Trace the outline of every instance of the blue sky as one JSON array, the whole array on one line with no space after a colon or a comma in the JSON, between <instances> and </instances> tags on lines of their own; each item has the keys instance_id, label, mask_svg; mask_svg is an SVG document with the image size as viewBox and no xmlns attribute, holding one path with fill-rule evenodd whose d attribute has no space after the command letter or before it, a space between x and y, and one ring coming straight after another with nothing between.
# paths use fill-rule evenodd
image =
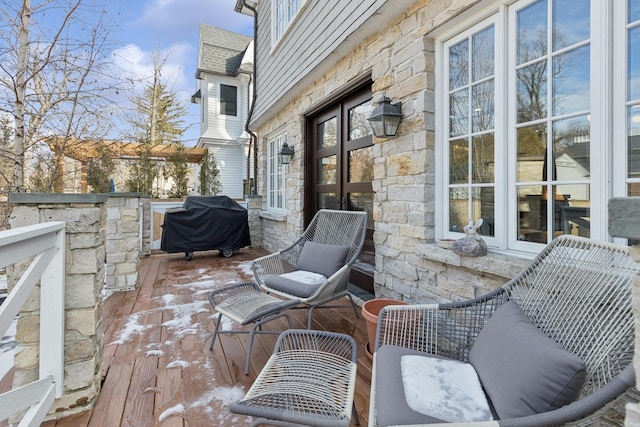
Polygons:
<instances>
[{"instance_id":1,"label":"blue sky","mask_svg":"<svg viewBox=\"0 0 640 427\"><path fill-rule=\"evenodd\" d=\"M199 135L199 107L189 101L196 88L195 75L199 29L201 23L247 35L253 35L253 18L234 12L235 0L118 0L110 3L114 8L109 13L117 13L120 18L120 27L116 36L121 47L115 52L121 66L129 70L133 74L141 77L151 75L153 53L159 49L163 56L168 56L162 72L175 91L186 103L189 114L184 124L193 124L185 136L185 145L192 146L196 143Z\"/></svg>"}]
</instances>

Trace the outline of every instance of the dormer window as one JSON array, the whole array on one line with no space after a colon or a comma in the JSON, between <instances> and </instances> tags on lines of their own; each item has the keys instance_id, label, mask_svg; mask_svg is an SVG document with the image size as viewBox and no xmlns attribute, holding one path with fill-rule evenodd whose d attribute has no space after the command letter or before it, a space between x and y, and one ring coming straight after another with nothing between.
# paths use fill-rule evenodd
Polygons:
<instances>
[{"instance_id":1,"label":"dormer window","mask_svg":"<svg viewBox=\"0 0 640 427\"><path fill-rule=\"evenodd\" d=\"M237 116L237 87L232 85L220 84L220 114L223 115L233 116Z\"/></svg>"}]
</instances>

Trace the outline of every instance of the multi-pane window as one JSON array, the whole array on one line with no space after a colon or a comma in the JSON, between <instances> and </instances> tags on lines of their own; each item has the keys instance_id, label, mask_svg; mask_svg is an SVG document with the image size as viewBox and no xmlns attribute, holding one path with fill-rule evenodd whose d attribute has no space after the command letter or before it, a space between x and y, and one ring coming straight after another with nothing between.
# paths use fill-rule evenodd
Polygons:
<instances>
[{"instance_id":1,"label":"multi-pane window","mask_svg":"<svg viewBox=\"0 0 640 427\"><path fill-rule=\"evenodd\" d=\"M306 0L272 0L272 15L273 13L272 21L273 25L272 26L273 35L272 39L273 43L277 42L284 33L300 8L301 6Z\"/></svg>"},{"instance_id":2,"label":"multi-pane window","mask_svg":"<svg viewBox=\"0 0 640 427\"><path fill-rule=\"evenodd\" d=\"M283 133L268 141L267 146L267 205L270 210L285 210L286 206L285 193L285 169L287 166L280 163L278 155L282 146L287 140L287 134Z\"/></svg>"},{"instance_id":3,"label":"multi-pane window","mask_svg":"<svg viewBox=\"0 0 640 427\"><path fill-rule=\"evenodd\" d=\"M237 87L232 85L220 84L220 114L224 115L233 116L237 116L237 107L238 103L237 94Z\"/></svg>"},{"instance_id":4,"label":"multi-pane window","mask_svg":"<svg viewBox=\"0 0 640 427\"><path fill-rule=\"evenodd\" d=\"M627 57L625 70L626 74L623 79L626 85L625 96L626 122L627 156L627 192L629 196L640 196L640 0L628 0L626 15L625 30L626 47L625 52Z\"/></svg>"},{"instance_id":5,"label":"multi-pane window","mask_svg":"<svg viewBox=\"0 0 640 427\"><path fill-rule=\"evenodd\" d=\"M573 234L607 241L606 204L610 197L623 195L611 182L624 180L627 195L640 195L640 0L608 3L597 0L522 0L507 7L496 1L496 13L483 21L443 37L439 46L442 76L438 88L441 110L438 132L438 152L444 166L440 171L439 199L445 205L438 225L441 236L457 237L468 222L483 218L482 234L492 247L536 252L540 248L533 243L546 243L560 234ZM615 156L622 144L615 144L618 117L626 116L626 154ZM624 37L612 36L618 28L624 28ZM615 90L624 81L624 98ZM613 67L604 59L608 56L615 59ZM614 114L622 109L623 102L624 114ZM608 7L615 13L605 13Z\"/></svg>"}]
</instances>

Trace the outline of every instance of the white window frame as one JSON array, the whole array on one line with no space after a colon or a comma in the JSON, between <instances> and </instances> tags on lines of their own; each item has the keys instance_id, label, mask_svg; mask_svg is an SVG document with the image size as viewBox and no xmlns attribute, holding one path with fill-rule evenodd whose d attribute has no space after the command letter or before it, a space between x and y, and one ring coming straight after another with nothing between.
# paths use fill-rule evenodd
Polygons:
<instances>
[{"instance_id":1,"label":"white window frame","mask_svg":"<svg viewBox=\"0 0 640 427\"><path fill-rule=\"evenodd\" d=\"M446 49L455 39L459 40L494 21L496 37L496 82L506 82L495 86L495 103L495 238L484 237L492 251L503 251L528 257L539 252L543 244L517 240L517 199L515 181L516 176L515 117L515 67L515 43L509 44L515 37L515 12L531 4L534 0L509 1L498 0L472 9L432 35L436 41L436 159L436 206L444 207L436 210L436 238L459 238L463 234L447 231L449 214L448 175L448 102ZM626 96L626 61L626 43L625 25L619 25L625 17L626 2L591 0L590 57L590 117L591 121L590 210L590 237L596 240L607 241L612 240L607 231L608 212L607 203L610 197L626 195L626 137L620 134L626 130L625 100L620 98Z\"/></svg>"},{"instance_id":2,"label":"white window frame","mask_svg":"<svg viewBox=\"0 0 640 427\"><path fill-rule=\"evenodd\" d=\"M272 49L275 49L284 36L288 31L292 24L300 14L300 12L304 7L308 0L271 0L271 41ZM280 9L283 12L282 20L278 19Z\"/></svg>"},{"instance_id":3,"label":"white window frame","mask_svg":"<svg viewBox=\"0 0 640 427\"><path fill-rule=\"evenodd\" d=\"M278 135L267 140L267 174L266 178L267 190L267 210L278 212L286 212L286 172L288 166L280 163L279 158L279 153L282 146L287 140L287 132Z\"/></svg>"},{"instance_id":4,"label":"white window frame","mask_svg":"<svg viewBox=\"0 0 640 427\"><path fill-rule=\"evenodd\" d=\"M224 117L230 120L240 120L241 112L241 105L239 101L241 96L240 92L240 87L237 83L219 82L217 84L217 104L216 108L219 116ZM232 115L224 114L221 107L222 103L222 86L236 87L236 115Z\"/></svg>"}]
</instances>

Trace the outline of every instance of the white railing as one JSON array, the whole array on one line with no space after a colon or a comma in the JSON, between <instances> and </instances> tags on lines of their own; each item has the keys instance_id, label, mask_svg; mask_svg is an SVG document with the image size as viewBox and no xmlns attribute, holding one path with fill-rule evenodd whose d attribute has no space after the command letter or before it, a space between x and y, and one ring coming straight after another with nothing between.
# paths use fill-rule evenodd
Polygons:
<instances>
[{"instance_id":1,"label":"white railing","mask_svg":"<svg viewBox=\"0 0 640 427\"><path fill-rule=\"evenodd\" d=\"M24 260L33 259L0 307L0 336L4 335L38 282L40 282L40 306L39 379L0 395L0 422L26 410L18 426L39 426L55 399L61 397L63 392L64 356L64 307L65 271L65 223L57 221L16 228L0 232L0 269Z\"/></svg>"}]
</instances>

